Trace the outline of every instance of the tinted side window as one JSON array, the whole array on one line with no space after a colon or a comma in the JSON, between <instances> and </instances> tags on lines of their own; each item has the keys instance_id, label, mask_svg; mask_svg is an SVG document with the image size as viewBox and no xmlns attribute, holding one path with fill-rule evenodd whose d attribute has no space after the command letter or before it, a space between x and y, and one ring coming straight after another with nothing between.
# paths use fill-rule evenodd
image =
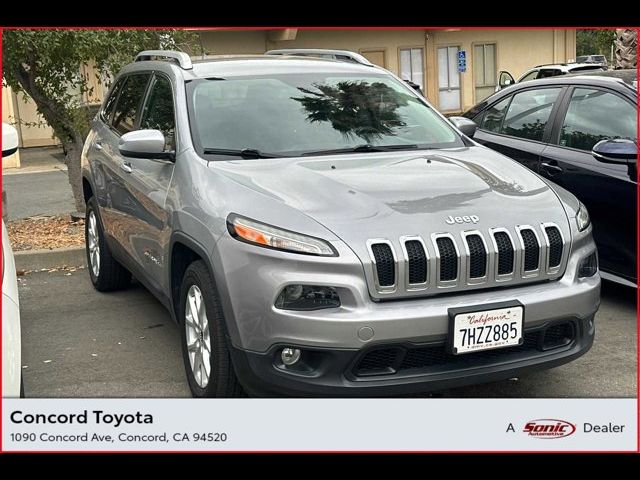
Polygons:
<instances>
[{"instance_id":1,"label":"tinted side window","mask_svg":"<svg viewBox=\"0 0 640 480\"><path fill-rule=\"evenodd\" d=\"M515 95L510 105L503 124L502 133L513 136L531 140L542 141L545 128L554 104L560 91L560 88L546 88L544 89L528 90Z\"/></svg>"},{"instance_id":2,"label":"tinted side window","mask_svg":"<svg viewBox=\"0 0 640 480\"><path fill-rule=\"evenodd\" d=\"M134 74L127 77L116 105L112 121L112 127L122 135L134 130L138 112L142 102L144 93L150 76L149 74Z\"/></svg>"},{"instance_id":3,"label":"tinted side window","mask_svg":"<svg viewBox=\"0 0 640 480\"><path fill-rule=\"evenodd\" d=\"M482 129L498 133L501 127L503 119L510 101L511 97L509 96L486 110L482 123Z\"/></svg>"},{"instance_id":4,"label":"tinted side window","mask_svg":"<svg viewBox=\"0 0 640 480\"><path fill-rule=\"evenodd\" d=\"M629 103L617 95L597 89L577 88L573 92L560 135L560 145L583 150L590 151L597 142L604 139L623 138L637 140L637 122L636 109Z\"/></svg>"},{"instance_id":5,"label":"tinted side window","mask_svg":"<svg viewBox=\"0 0 640 480\"><path fill-rule=\"evenodd\" d=\"M562 71L558 69L542 69L539 71L539 75L535 78L539 79L562 75Z\"/></svg>"},{"instance_id":6,"label":"tinted side window","mask_svg":"<svg viewBox=\"0 0 640 480\"><path fill-rule=\"evenodd\" d=\"M140 128L145 129L154 129L159 130L165 135L165 149L170 151L175 149L175 130L174 107L172 89L170 81L166 78L162 76L157 76L154 82L144 109L142 120Z\"/></svg>"},{"instance_id":7,"label":"tinted side window","mask_svg":"<svg viewBox=\"0 0 640 480\"><path fill-rule=\"evenodd\" d=\"M112 114L115 108L116 102L119 93L124 83L124 79L119 79L112 90L110 95L106 101L103 109L102 114L103 119L106 123L110 123Z\"/></svg>"}]
</instances>

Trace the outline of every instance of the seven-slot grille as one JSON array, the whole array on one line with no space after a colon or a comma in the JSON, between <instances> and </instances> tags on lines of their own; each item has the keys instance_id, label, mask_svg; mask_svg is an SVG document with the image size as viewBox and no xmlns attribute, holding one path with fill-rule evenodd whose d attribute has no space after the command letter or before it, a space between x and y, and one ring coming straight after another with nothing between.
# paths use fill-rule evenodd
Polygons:
<instances>
[{"instance_id":1,"label":"seven-slot grille","mask_svg":"<svg viewBox=\"0 0 640 480\"><path fill-rule=\"evenodd\" d=\"M370 252L374 265L376 289L379 293L403 293L403 287L408 291L425 290L429 288L462 287L467 285L492 287L498 284L493 282L505 282L534 279L543 280L560 273L566 252L564 239L559 228L552 224L543 224L538 227L528 226L518 227L512 232L504 228L493 229L486 231L467 231L458 236L447 233L433 234L430 243L423 242L423 237L403 237L399 238L404 256L396 257L397 247L388 239L369 241Z\"/></svg>"}]
</instances>

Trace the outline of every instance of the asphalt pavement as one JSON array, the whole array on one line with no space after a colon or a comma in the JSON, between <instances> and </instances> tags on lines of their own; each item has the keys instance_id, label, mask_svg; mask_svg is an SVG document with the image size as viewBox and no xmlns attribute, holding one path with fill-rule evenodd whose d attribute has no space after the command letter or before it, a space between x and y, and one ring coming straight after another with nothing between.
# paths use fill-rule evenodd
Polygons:
<instances>
[{"instance_id":1,"label":"asphalt pavement","mask_svg":"<svg viewBox=\"0 0 640 480\"><path fill-rule=\"evenodd\" d=\"M189 397L190 393L186 383L180 348L178 328L158 301L139 284L127 290L113 293L99 293L92 288L85 268L74 272L57 271L31 273L19 278L22 331L23 369L26 397ZM438 397L513 397L517 398L600 397L636 397L636 369L637 342L635 290L606 283L603 287L602 304L596 320L597 327L595 344L586 355L571 363L549 370L540 371L521 378L432 393Z\"/></svg>"},{"instance_id":2,"label":"asphalt pavement","mask_svg":"<svg viewBox=\"0 0 640 480\"><path fill-rule=\"evenodd\" d=\"M2 187L7 196L7 206L9 220L13 220L42 215L54 215L72 212L76 210L66 171L54 170L45 172L3 175L2 182Z\"/></svg>"},{"instance_id":3,"label":"asphalt pavement","mask_svg":"<svg viewBox=\"0 0 640 480\"><path fill-rule=\"evenodd\" d=\"M46 216L69 213L76 211L71 188L69 184L63 153L61 149L55 147L21 149L21 168L2 170L2 190L6 192L7 202L8 219L13 220L42 215Z\"/></svg>"}]
</instances>

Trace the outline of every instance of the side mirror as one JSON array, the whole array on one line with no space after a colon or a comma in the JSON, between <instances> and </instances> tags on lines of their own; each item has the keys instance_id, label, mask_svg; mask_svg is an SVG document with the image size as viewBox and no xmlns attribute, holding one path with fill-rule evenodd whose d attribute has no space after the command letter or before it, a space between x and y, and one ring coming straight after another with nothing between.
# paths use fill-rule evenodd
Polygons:
<instances>
[{"instance_id":1,"label":"side mirror","mask_svg":"<svg viewBox=\"0 0 640 480\"><path fill-rule=\"evenodd\" d=\"M122 156L133 158L158 159L174 161L175 157L175 153L165 151L165 136L158 130L146 129L129 132L123 135L119 141L119 151Z\"/></svg>"},{"instance_id":2,"label":"side mirror","mask_svg":"<svg viewBox=\"0 0 640 480\"><path fill-rule=\"evenodd\" d=\"M18 133L15 127L4 122L2 122L2 158L9 156L13 154L17 151L18 147Z\"/></svg>"},{"instance_id":3,"label":"side mirror","mask_svg":"<svg viewBox=\"0 0 640 480\"><path fill-rule=\"evenodd\" d=\"M473 138L474 135L477 128L477 124L472 120L465 117L453 116L455 117L449 117L449 121L464 134L469 138Z\"/></svg>"},{"instance_id":4,"label":"side mirror","mask_svg":"<svg viewBox=\"0 0 640 480\"><path fill-rule=\"evenodd\" d=\"M637 163L638 150L637 145L634 141L625 139L610 139L608 140L603 140L595 144L592 150L592 155L598 160L604 163L617 164Z\"/></svg>"},{"instance_id":5,"label":"side mirror","mask_svg":"<svg viewBox=\"0 0 640 480\"><path fill-rule=\"evenodd\" d=\"M515 81L513 77L509 72L505 71L499 71L498 85L501 89L514 84L516 82Z\"/></svg>"}]
</instances>

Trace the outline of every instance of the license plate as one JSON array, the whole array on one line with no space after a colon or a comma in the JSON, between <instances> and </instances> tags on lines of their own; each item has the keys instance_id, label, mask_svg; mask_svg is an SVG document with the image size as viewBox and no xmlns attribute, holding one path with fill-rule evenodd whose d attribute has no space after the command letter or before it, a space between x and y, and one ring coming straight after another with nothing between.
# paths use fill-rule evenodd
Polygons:
<instances>
[{"instance_id":1,"label":"license plate","mask_svg":"<svg viewBox=\"0 0 640 480\"><path fill-rule=\"evenodd\" d=\"M471 312L457 313L453 319L453 332L452 353L457 354L462 354L492 349L516 346L522 343L523 306L510 306L503 308Z\"/></svg>"}]
</instances>

